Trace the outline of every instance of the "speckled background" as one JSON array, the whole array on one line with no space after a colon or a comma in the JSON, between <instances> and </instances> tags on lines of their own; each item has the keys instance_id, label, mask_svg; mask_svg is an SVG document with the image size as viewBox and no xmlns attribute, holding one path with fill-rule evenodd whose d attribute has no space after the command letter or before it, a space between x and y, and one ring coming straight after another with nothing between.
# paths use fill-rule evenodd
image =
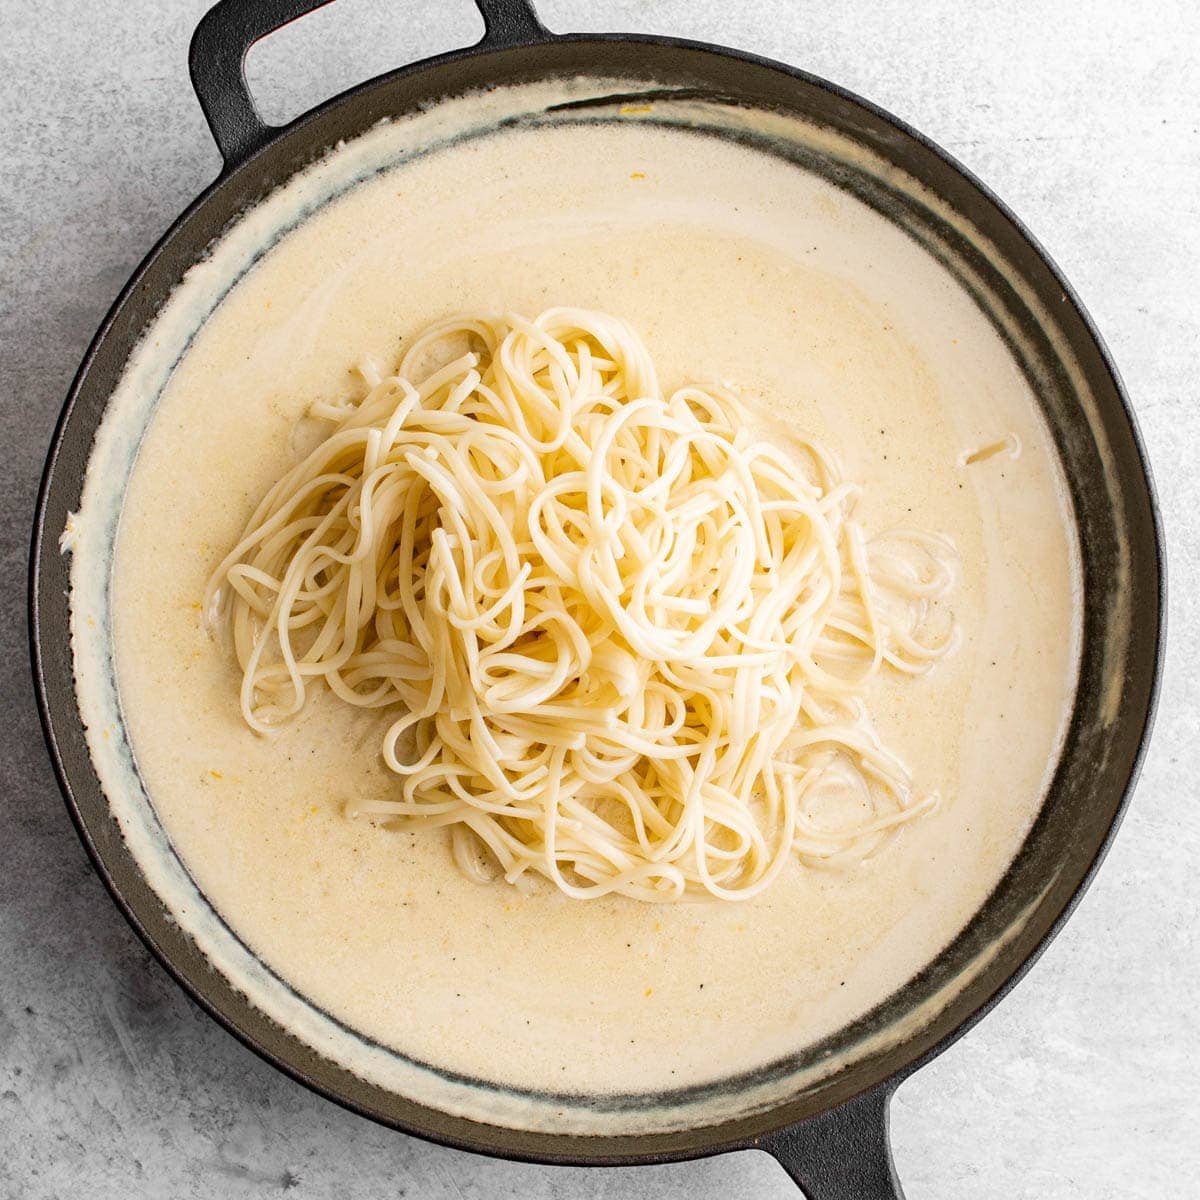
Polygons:
<instances>
[{"instance_id":1,"label":"speckled background","mask_svg":"<svg viewBox=\"0 0 1200 1200\"><path fill-rule=\"evenodd\" d=\"M919 127L963 160L1012 205L1073 280L1125 374L1156 472L1169 543L1172 635L1158 729L1130 815L1099 879L1074 919L1015 993L967 1037L898 1091L893 1110L894 1151L910 1200L1200 1197L1198 896L1200 725L1199 641L1200 405L1196 360L1200 318L1200 17L1186 0L1145 5L1035 0L1006 5L859 0L828 4L543 0L539 9L553 30L638 30L720 41L795 63L863 94ZM3 408L0 639L0 1192L6 1198L388 1197L439 1200L642 1197L684 1200L789 1197L797 1194L773 1160L751 1153L687 1165L635 1170L566 1170L497 1163L425 1145L351 1116L278 1075L203 1016L150 958L107 899L72 831L46 761L28 680L24 571L36 482L56 411L92 332L132 268L180 210L215 174L219 163L186 79L186 45L205 0L106 0L83 4L1 0L0 14L0 404ZM477 39L482 24L467 0L344 0L258 48L250 72L266 113L279 120L385 68Z\"/></svg>"}]
</instances>

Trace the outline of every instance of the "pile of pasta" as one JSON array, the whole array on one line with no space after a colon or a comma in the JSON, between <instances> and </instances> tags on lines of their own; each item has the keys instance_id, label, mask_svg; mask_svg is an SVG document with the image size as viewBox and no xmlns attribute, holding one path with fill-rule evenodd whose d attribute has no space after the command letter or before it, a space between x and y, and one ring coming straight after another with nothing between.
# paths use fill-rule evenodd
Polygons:
<instances>
[{"instance_id":1,"label":"pile of pasta","mask_svg":"<svg viewBox=\"0 0 1200 1200\"><path fill-rule=\"evenodd\" d=\"M537 317L455 318L430 327L408 347L393 376L372 379L357 403L314 405L313 415L330 422L328 436L267 493L209 585L209 615L227 626L242 674L241 710L250 727L266 733L298 714L315 685L350 705L381 710L382 756L397 782L392 799L347 798L347 811L387 826L446 827L463 869L519 883L539 874L573 898L619 893L643 901L756 896L794 860L811 867L856 862L939 801L934 791L917 797L907 768L876 735L863 697L881 671L918 675L949 649L956 635L944 602L955 580L955 547L942 536L904 528L870 540L854 517L859 490L816 445L763 437L728 389L690 385L664 395L645 344L626 322L604 313L557 307Z\"/></svg>"}]
</instances>

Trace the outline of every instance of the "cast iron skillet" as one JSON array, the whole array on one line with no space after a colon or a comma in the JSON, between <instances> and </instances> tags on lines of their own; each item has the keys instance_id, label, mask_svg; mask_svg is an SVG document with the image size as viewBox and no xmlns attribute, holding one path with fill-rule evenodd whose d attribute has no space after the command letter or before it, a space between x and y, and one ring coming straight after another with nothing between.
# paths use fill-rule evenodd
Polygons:
<instances>
[{"instance_id":1,"label":"cast iron skillet","mask_svg":"<svg viewBox=\"0 0 1200 1200\"><path fill-rule=\"evenodd\" d=\"M280 129L263 124L248 94L241 64L253 42L327 0L221 0L198 26L191 48L192 79L226 165L216 182L185 212L138 269L103 323L74 380L50 449L36 517L31 564L31 637L36 683L48 747L77 830L118 906L165 967L202 1007L257 1053L305 1085L365 1116L432 1140L493 1155L555 1163L639 1164L755 1147L774 1154L813 1200L864 1200L901 1196L887 1144L887 1104L896 1085L972 1026L1025 971L1072 910L1109 844L1140 763L1156 695L1163 630L1163 566L1157 516L1146 461L1121 385L1096 331L1061 275L1010 213L983 186L928 140L871 104L793 68L727 49L666 38L550 35L525 0L476 0L487 29L479 45L400 70L362 85ZM246 207L340 140L353 137L380 120L479 87L569 77L580 73L646 81L637 94L686 92L722 104L783 111L830 127L889 160L977 231L971 236L904 188L842 172L830 176L903 227L951 270L995 321L1021 333L1009 345L1037 391L1061 456L1078 521L1082 552L1084 644L1080 683L1065 744L1044 808L1014 863L976 918L935 961L889 1000L812 1053L836 1053L896 1024L947 989L951 1000L892 1044L850 1056L850 1064L763 1113L675 1132L605 1137L522 1131L452 1117L370 1084L326 1060L259 1012L205 961L142 878L114 822L88 755L74 693L68 630L67 569L56 542L69 512L77 507L92 439L128 354L172 288L218 233ZM718 1085L728 1092L796 1065L784 1063Z\"/></svg>"}]
</instances>

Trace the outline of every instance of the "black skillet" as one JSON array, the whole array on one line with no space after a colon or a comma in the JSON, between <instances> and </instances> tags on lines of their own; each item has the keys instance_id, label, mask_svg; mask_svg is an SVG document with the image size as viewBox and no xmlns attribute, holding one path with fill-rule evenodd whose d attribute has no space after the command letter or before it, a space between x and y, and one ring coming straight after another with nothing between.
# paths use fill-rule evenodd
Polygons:
<instances>
[{"instance_id":1,"label":"black skillet","mask_svg":"<svg viewBox=\"0 0 1200 1200\"><path fill-rule=\"evenodd\" d=\"M103 323L74 381L50 449L37 510L31 561L31 635L36 681L48 747L77 830L120 909L170 973L216 1019L260 1055L305 1085L363 1115L431 1140L492 1155L554 1163L640 1165L754 1147L773 1154L813 1200L864 1200L901 1196L886 1138L888 1101L898 1084L968 1029L1016 982L1065 920L1096 869L1115 831L1145 748L1158 681L1163 632L1163 561L1156 509L1142 447L1115 369L1087 315L1056 268L1004 206L938 147L884 111L802 71L739 52L669 38L551 35L525 0L476 0L487 29L479 45L396 71L346 93L280 129L264 125L247 92L242 63L251 44L326 0L223 0L205 16L191 42L192 79L226 165L215 183L185 212L138 269ZM848 1066L798 1089L775 1108L670 1132L603 1136L522 1131L454 1117L363 1081L320 1055L258 1011L207 963L144 880L119 834L89 757L74 694L69 644L66 566L56 544L69 512L79 506L82 476L96 429L131 349L174 285L229 221L340 139L350 139L381 119L478 88L579 75L637 80L631 94L688 92L719 105L796 114L847 137L900 170L868 173L810 156L801 160L897 223L951 271L1001 331L1038 395L1059 450L1078 521L1082 554L1084 639L1080 682L1065 743L1043 810L1011 868L973 921L936 960L882 1005L817 1048L709 1089L728 1097L768 1077L783 1078L824 1055L845 1055ZM903 1025L906 1034L868 1047L874 1035ZM941 1009L928 1003L934 995L951 996Z\"/></svg>"}]
</instances>

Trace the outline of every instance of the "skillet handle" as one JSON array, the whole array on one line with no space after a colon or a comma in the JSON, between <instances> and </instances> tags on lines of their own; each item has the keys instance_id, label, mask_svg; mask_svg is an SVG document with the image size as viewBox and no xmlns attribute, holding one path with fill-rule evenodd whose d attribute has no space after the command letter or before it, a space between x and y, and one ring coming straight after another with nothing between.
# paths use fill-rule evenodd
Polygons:
<instances>
[{"instance_id":1,"label":"skillet handle","mask_svg":"<svg viewBox=\"0 0 1200 1200\"><path fill-rule=\"evenodd\" d=\"M775 1157L810 1200L905 1200L893 1163L888 1136L888 1107L893 1088L886 1085L830 1111L762 1139L758 1147Z\"/></svg>"},{"instance_id":2,"label":"skillet handle","mask_svg":"<svg viewBox=\"0 0 1200 1200\"><path fill-rule=\"evenodd\" d=\"M295 20L327 4L331 0L219 0L200 21L192 37L189 53L189 69L194 88L228 173L272 139L278 128L267 124L260 115L249 92L244 67L247 52L258 41ZM485 32L476 49L496 49L547 40L552 36L540 22L530 0L474 0L484 20Z\"/></svg>"}]
</instances>

